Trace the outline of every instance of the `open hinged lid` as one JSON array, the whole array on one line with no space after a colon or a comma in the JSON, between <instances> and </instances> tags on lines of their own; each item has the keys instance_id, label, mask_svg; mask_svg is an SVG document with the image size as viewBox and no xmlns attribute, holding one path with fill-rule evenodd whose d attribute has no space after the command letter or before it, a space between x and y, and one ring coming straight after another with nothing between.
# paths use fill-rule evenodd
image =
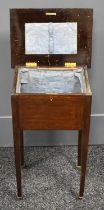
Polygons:
<instances>
[{"instance_id":1,"label":"open hinged lid","mask_svg":"<svg viewBox=\"0 0 104 210\"><path fill-rule=\"evenodd\" d=\"M87 65L89 68L91 65L92 38L93 9L11 9L10 12L11 36L11 66L14 67L17 65L24 65L28 62L34 62L41 66L65 66L65 63L77 63L77 65Z\"/></svg>"}]
</instances>

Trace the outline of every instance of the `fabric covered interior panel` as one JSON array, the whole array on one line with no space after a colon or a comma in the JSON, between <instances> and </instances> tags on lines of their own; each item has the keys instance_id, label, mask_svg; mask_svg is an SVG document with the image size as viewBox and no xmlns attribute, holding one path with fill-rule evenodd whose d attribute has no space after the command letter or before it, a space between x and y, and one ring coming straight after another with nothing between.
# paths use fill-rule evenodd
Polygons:
<instances>
[{"instance_id":1,"label":"fabric covered interior panel","mask_svg":"<svg viewBox=\"0 0 104 210\"><path fill-rule=\"evenodd\" d=\"M80 68L72 70L60 70L62 69L55 70L49 69L51 70L45 69L38 69L20 68L20 92L23 93L80 93L84 92L85 86L84 78L83 73L83 69Z\"/></svg>"},{"instance_id":2,"label":"fabric covered interior panel","mask_svg":"<svg viewBox=\"0 0 104 210\"><path fill-rule=\"evenodd\" d=\"M68 22L66 23L26 23L25 26L25 53L28 54L77 54L77 23L75 22L72 23Z\"/></svg>"}]
</instances>

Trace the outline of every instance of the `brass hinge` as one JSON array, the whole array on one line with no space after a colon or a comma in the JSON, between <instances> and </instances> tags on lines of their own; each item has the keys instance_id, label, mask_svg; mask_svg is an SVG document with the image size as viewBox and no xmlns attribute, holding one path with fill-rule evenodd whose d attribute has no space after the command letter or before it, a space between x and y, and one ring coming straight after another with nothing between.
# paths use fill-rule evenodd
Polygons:
<instances>
[{"instance_id":1,"label":"brass hinge","mask_svg":"<svg viewBox=\"0 0 104 210\"><path fill-rule=\"evenodd\" d=\"M29 67L32 68L33 67L37 67L37 62L26 62L25 66L29 68ZM65 67L74 68L76 67L76 63L73 63L65 62Z\"/></svg>"},{"instance_id":2,"label":"brass hinge","mask_svg":"<svg viewBox=\"0 0 104 210\"><path fill-rule=\"evenodd\" d=\"M30 66L30 68L33 67L37 67L37 63L35 62L26 62L25 66L29 68Z\"/></svg>"},{"instance_id":3,"label":"brass hinge","mask_svg":"<svg viewBox=\"0 0 104 210\"><path fill-rule=\"evenodd\" d=\"M76 63L65 62L65 67L74 68L77 66Z\"/></svg>"}]
</instances>

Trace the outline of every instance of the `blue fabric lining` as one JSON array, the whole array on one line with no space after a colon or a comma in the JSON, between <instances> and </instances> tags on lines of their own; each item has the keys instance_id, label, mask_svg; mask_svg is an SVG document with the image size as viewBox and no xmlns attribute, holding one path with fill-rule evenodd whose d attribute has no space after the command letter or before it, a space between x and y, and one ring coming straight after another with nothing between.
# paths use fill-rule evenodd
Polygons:
<instances>
[{"instance_id":1,"label":"blue fabric lining","mask_svg":"<svg viewBox=\"0 0 104 210\"><path fill-rule=\"evenodd\" d=\"M28 54L77 54L77 23L72 23L66 22L68 23L26 23L25 26L25 53Z\"/></svg>"},{"instance_id":2,"label":"blue fabric lining","mask_svg":"<svg viewBox=\"0 0 104 210\"><path fill-rule=\"evenodd\" d=\"M83 71L79 68L77 71L76 69L71 71L72 70L57 70L33 69L30 70L25 68L23 69L21 69L20 74L21 86L20 91L26 93L80 93L84 91Z\"/></svg>"}]
</instances>

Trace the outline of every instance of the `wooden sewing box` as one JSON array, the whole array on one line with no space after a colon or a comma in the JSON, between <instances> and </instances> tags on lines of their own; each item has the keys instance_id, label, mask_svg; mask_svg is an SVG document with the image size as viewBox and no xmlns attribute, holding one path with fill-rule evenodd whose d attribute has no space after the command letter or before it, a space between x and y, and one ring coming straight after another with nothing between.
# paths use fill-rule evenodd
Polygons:
<instances>
[{"instance_id":1,"label":"wooden sewing box","mask_svg":"<svg viewBox=\"0 0 104 210\"><path fill-rule=\"evenodd\" d=\"M90 87L87 70L91 67L92 37L93 13L93 9L10 9L10 23L11 45L11 67L15 70L14 77L13 88L11 96L14 144L15 157L17 188L17 193L18 197L22 197L21 186L21 167L24 163L23 134L23 130L78 130L78 166L81 171L79 198L83 197L85 181L86 166L88 146L90 122L91 106L92 93Z\"/></svg>"}]
</instances>

